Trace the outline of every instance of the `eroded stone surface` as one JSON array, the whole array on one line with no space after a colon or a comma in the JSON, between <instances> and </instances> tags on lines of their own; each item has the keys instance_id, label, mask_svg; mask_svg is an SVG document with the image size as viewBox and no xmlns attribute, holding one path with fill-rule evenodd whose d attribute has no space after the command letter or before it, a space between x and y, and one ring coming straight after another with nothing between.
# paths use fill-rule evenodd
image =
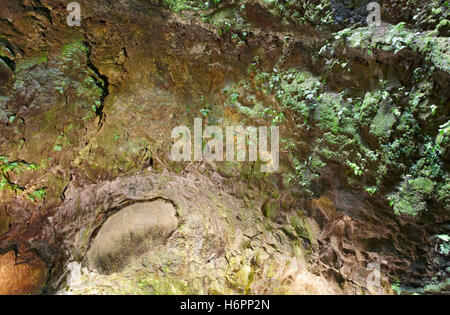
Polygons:
<instances>
[{"instance_id":1,"label":"eroded stone surface","mask_svg":"<svg viewBox=\"0 0 450 315\"><path fill-rule=\"evenodd\" d=\"M349 27L345 19L354 13L340 6L333 22L329 5L302 7L302 2L246 1L243 7L225 0L205 16L204 11L184 12L186 19L150 1L122 1L80 0L85 18L82 28L67 27L65 18L67 13L60 0L20 1L0 6L0 58L0 92L0 154L9 157L9 165L2 163L0 200L9 212L0 237L0 250L17 243L27 243L42 252L49 264L60 262L62 271L72 259L87 266L86 252L106 218L132 200L141 202L162 196L177 203L183 224L168 241L149 248L114 276L86 272L84 281L68 285L71 292L118 292L163 293L168 291L203 293L260 293L295 292L363 292L368 263L378 261L383 273L415 287L437 276L439 281L448 277L448 258L440 252L436 235L448 234L449 178L440 177L423 192L418 204L427 211L420 218L396 217L386 197L412 185L403 177L411 172L426 172L417 178L448 170L448 125L449 109L448 36L448 25L429 33L439 21L434 14L425 22L434 5L406 8L383 0L383 19L394 24L404 20L410 25L384 25L375 32L369 28L353 28L337 33L336 27ZM176 164L169 160L171 128L189 124L201 114L208 125L280 125L283 146L280 158L281 173L265 176L254 172L253 166L245 163L215 164ZM305 270L326 285L326 290L292 284ZM413 199L403 200L401 211L416 206ZM52 271L56 289L63 287L59 273ZM411 20L416 14L420 25ZM440 154L435 145L443 145Z\"/></svg>"},{"instance_id":2,"label":"eroded stone surface","mask_svg":"<svg viewBox=\"0 0 450 315\"><path fill-rule=\"evenodd\" d=\"M289 238L279 224L263 217L261 208L265 200L264 194L254 190L249 190L239 181L224 178L215 172L203 174L192 166L183 175L167 174L124 178L79 190L73 187L68 189L66 202L60 209L54 222L57 226L66 226L65 241L82 263L70 263L71 274L66 285L61 288L59 294L244 294L274 294L278 293L331 294L342 292L340 288L327 280L320 271L311 269L309 247L302 244L301 238L294 235ZM124 202L125 195L137 200L150 200L159 195L179 206L177 210L181 224L164 243L153 243L119 270L109 275L86 268L85 253L89 236L99 226L95 219ZM80 215L78 223L72 221L75 214ZM317 233L311 232L310 238L318 237ZM78 231L78 224L84 225L84 229ZM234 193L229 190L231 185L235 187ZM300 225L309 225L302 220ZM355 292L349 287L347 292Z\"/></svg>"},{"instance_id":3,"label":"eroded stone surface","mask_svg":"<svg viewBox=\"0 0 450 315\"><path fill-rule=\"evenodd\" d=\"M8 231L9 229L10 220L8 215L5 209L0 209L0 236Z\"/></svg>"},{"instance_id":4,"label":"eroded stone surface","mask_svg":"<svg viewBox=\"0 0 450 315\"><path fill-rule=\"evenodd\" d=\"M11 251L3 255L0 255L0 295L20 295L39 294L43 288L47 275L47 270L46 265L37 255L30 251L19 254L16 259L15 251Z\"/></svg>"},{"instance_id":5,"label":"eroded stone surface","mask_svg":"<svg viewBox=\"0 0 450 315\"><path fill-rule=\"evenodd\" d=\"M93 242L87 254L88 261L90 266L107 273L118 270L125 266L129 259L133 256L144 253L145 249L160 244L171 233L177 228L178 220L176 217L176 210L172 204L163 200L157 200L151 202L141 203L137 203L127 207L114 214L106 220Z\"/></svg>"}]
</instances>

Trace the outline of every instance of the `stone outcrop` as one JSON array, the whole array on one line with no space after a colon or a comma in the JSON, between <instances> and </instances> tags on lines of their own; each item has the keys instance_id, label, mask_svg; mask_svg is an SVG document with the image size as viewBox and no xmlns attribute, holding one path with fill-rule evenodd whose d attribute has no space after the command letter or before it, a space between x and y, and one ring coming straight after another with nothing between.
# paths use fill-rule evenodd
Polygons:
<instances>
[{"instance_id":1,"label":"stone outcrop","mask_svg":"<svg viewBox=\"0 0 450 315\"><path fill-rule=\"evenodd\" d=\"M164 201L156 200L156 201L145 203L137 203L127 207L112 215L102 226L93 241L87 254L87 259L91 267L98 269L104 272L109 272L122 269L127 263L130 256L144 253L147 248L157 246L176 230L178 223L176 216L176 211L172 204Z\"/></svg>"},{"instance_id":2,"label":"stone outcrop","mask_svg":"<svg viewBox=\"0 0 450 315\"><path fill-rule=\"evenodd\" d=\"M375 29L364 26L366 1L225 1L207 7L197 1L117 1L81 0L82 26L68 27L64 0L0 0L0 254L0 293L40 293L246 293L251 294L306 293L392 293L391 285L415 292L448 292L448 246L450 198L449 159L450 74L449 61L448 10L433 1L404 7L404 1L381 1L383 25ZM195 117L202 117L204 124L223 127L236 124L281 126L280 172L272 174L258 174L259 162L175 163L169 158L172 128L181 125L191 126ZM375 263L380 268L377 288L368 285Z\"/></svg>"}]
</instances>

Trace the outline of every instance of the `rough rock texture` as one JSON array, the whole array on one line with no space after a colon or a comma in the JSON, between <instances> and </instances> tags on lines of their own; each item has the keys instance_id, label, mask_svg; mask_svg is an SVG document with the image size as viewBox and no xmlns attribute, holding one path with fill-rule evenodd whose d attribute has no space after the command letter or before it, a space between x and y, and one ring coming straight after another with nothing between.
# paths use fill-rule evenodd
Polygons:
<instances>
[{"instance_id":1,"label":"rough rock texture","mask_svg":"<svg viewBox=\"0 0 450 315\"><path fill-rule=\"evenodd\" d=\"M135 256L125 267L110 275L84 269L77 265L72 265L66 290L64 286L60 293L83 294L230 294L234 293L259 294L301 293L306 294L325 294L342 293L343 289L308 271L308 262L312 253L303 246L301 240L280 230L279 225L265 219L261 212L261 205L264 200L261 193L238 182L227 180L204 165L199 170L190 168L181 175L167 174L122 178L80 190L69 190L67 199L53 219L56 228L65 226L67 244L78 261L83 260L87 249L100 242L101 232L95 238L91 237L100 226L106 227L114 215L108 220L106 214L113 209L122 209L116 215L134 206L125 206L131 203L135 206L155 203L147 200L171 200L176 209L181 224L164 243L155 243L142 254ZM353 286L347 286L345 291L355 293ZM80 231L78 226L85 226ZM311 239L315 237L311 231Z\"/></svg>"},{"instance_id":2,"label":"rough rock texture","mask_svg":"<svg viewBox=\"0 0 450 315\"><path fill-rule=\"evenodd\" d=\"M56 0L0 0L0 252L9 253L0 265L11 282L11 249L22 255L29 247L49 271L49 277L30 277L30 282L16 283L4 293L64 292L78 293L391 293L391 284L411 292L448 292L450 183L449 171L450 62L448 30L448 8L440 1L381 1L383 25L375 29L364 26L364 1L221 1L220 5L207 7L197 1L81 1L82 27L67 27L65 2ZM192 126L194 117L203 117L203 125L279 125L281 132L280 172L269 175L258 172L261 162L175 163L168 158L172 143L170 133L176 125ZM121 265L107 263L95 271L88 250L108 248L110 240L99 239L111 220L129 206L134 207L164 199L176 208L179 227L155 245L128 256L128 263ZM368 283L371 262L380 265L380 285L374 289Z\"/></svg>"},{"instance_id":3,"label":"rough rock texture","mask_svg":"<svg viewBox=\"0 0 450 315\"><path fill-rule=\"evenodd\" d=\"M0 295L22 295L39 294L42 290L47 277L47 268L45 263L34 253L30 251L23 252L18 255L13 251L10 251L0 256Z\"/></svg>"},{"instance_id":4,"label":"rough rock texture","mask_svg":"<svg viewBox=\"0 0 450 315\"><path fill-rule=\"evenodd\" d=\"M8 215L4 209L2 210L0 210L0 236L5 233L9 230L9 219Z\"/></svg>"},{"instance_id":5,"label":"rough rock texture","mask_svg":"<svg viewBox=\"0 0 450 315\"><path fill-rule=\"evenodd\" d=\"M130 256L142 253L151 247L157 246L159 240L163 240L176 230L178 223L175 209L170 203L159 200L146 203L137 203L127 207L114 214L104 223L95 237L91 245L87 254L87 258L91 267L98 269L104 272L111 272L123 268L127 263Z\"/></svg>"}]
</instances>

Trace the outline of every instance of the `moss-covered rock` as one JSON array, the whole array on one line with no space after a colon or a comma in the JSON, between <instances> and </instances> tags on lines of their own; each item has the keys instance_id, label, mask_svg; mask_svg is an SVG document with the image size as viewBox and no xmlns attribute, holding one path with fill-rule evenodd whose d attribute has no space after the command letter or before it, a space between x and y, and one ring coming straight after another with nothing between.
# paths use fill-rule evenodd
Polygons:
<instances>
[{"instance_id":1,"label":"moss-covered rock","mask_svg":"<svg viewBox=\"0 0 450 315\"><path fill-rule=\"evenodd\" d=\"M303 239L308 240L311 245L315 245L317 244L317 240L315 237L309 224L305 219L301 218L298 216L293 216L291 217L290 218L290 222L298 236Z\"/></svg>"},{"instance_id":2,"label":"moss-covered rock","mask_svg":"<svg viewBox=\"0 0 450 315\"><path fill-rule=\"evenodd\" d=\"M426 201L430 196L433 193L436 183L428 178L420 177L413 179L406 179L400 186L397 193L390 196L390 200L396 214L400 215L404 214L414 216L422 212L427 210L427 206Z\"/></svg>"},{"instance_id":3,"label":"moss-covered rock","mask_svg":"<svg viewBox=\"0 0 450 315\"><path fill-rule=\"evenodd\" d=\"M449 200L447 119L449 115L448 8L439 1L408 1L382 1L382 27L364 27L367 1L227 1L116 1L108 4L95 0L82 4L88 18L81 28L66 27L65 7L50 8L20 0L7 8L0 36L0 154L10 160L0 160L0 201L7 204L8 216L0 212L0 234L9 231L7 243L0 238L0 250L14 240L31 244L51 262L64 260L67 246L72 259L85 263L87 249L107 216L130 203L160 197L162 192L186 206L177 211L181 224L172 236L128 260L115 276L82 271L82 284L68 280L73 292L178 294L306 292L297 279L310 277L305 251L314 251L315 267L324 274L339 278L340 288L356 288L370 260L389 261L381 268L416 286L421 277L441 268L430 256L437 241L429 236L436 230L444 233ZM194 117L202 117L207 125L227 125L279 126L281 132L280 173L257 174L260 162L177 163L170 160L171 130L178 125L191 126ZM140 241L127 239L130 248ZM400 220L394 214L410 216Z\"/></svg>"},{"instance_id":4,"label":"moss-covered rock","mask_svg":"<svg viewBox=\"0 0 450 315\"><path fill-rule=\"evenodd\" d=\"M280 206L278 201L272 199L268 199L262 206L262 211L265 217L271 220L276 220L276 219L280 212Z\"/></svg>"}]
</instances>

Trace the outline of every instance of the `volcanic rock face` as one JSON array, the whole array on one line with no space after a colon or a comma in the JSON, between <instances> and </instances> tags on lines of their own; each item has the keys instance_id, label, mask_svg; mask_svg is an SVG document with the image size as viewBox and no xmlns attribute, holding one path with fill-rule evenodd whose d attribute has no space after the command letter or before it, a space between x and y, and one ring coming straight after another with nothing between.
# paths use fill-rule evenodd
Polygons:
<instances>
[{"instance_id":1,"label":"volcanic rock face","mask_svg":"<svg viewBox=\"0 0 450 315\"><path fill-rule=\"evenodd\" d=\"M381 1L383 25L376 28L364 27L366 1L224 1L210 7L195 1L121 1L79 0L83 19L80 27L67 26L66 2L57 0L0 0L0 254L0 293L164 294L168 293L331 294L392 293L391 285L421 292L447 291L450 195L449 163L450 67L447 9L434 2L405 6L404 1ZM170 132L179 125L191 127L196 117L202 117L204 125L280 126L280 172L265 174L259 172L261 162L174 162L168 157L173 143Z\"/></svg>"},{"instance_id":2,"label":"volcanic rock face","mask_svg":"<svg viewBox=\"0 0 450 315\"><path fill-rule=\"evenodd\" d=\"M67 284L61 288L60 294L228 294L236 293L265 294L287 293L324 294L347 292L355 292L355 288L348 286L343 289L308 270L308 257L300 241L296 240L295 231L291 230L289 236L278 228L269 231L265 224L269 224L260 211L265 197L254 188L235 181L228 181L205 165L198 170L189 166L183 176L167 174L122 178L81 189L68 189L66 201L59 210L53 221L56 228L65 227L65 241L78 261L93 261L93 268L85 268L77 263L71 263ZM145 240L124 234L128 246L125 252L117 245L109 246L114 239L133 226L138 227L132 231L134 236L141 226L146 236ZM95 265L100 248L106 264ZM126 264L116 265L116 255L127 258ZM128 219L140 217L139 223L125 224ZM314 240L317 235L312 232L308 237ZM116 213L107 218L106 214L111 211ZM114 235L106 238L107 231ZM112 267L115 272L110 273Z\"/></svg>"},{"instance_id":3,"label":"volcanic rock face","mask_svg":"<svg viewBox=\"0 0 450 315\"><path fill-rule=\"evenodd\" d=\"M87 254L87 258L91 267L98 269L104 272L110 272L116 270L120 270L127 262L130 256L142 253L151 246L156 246L161 241L176 230L178 223L175 208L169 203L157 200L152 202L144 203L138 203L127 207L112 215L103 225L93 241Z\"/></svg>"}]
</instances>

